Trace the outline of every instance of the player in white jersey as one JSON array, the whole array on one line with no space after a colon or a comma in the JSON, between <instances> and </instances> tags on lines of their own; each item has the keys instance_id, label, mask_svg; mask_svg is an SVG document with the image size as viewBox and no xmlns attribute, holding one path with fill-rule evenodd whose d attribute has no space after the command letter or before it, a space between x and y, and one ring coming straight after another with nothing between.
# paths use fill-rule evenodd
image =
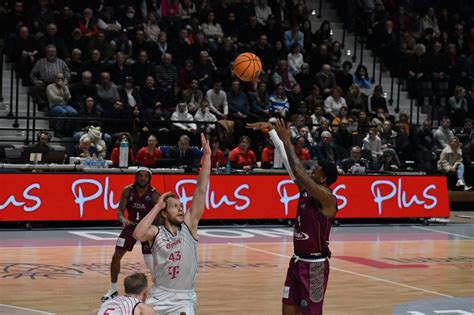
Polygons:
<instances>
[{"instance_id":1,"label":"player in white jersey","mask_svg":"<svg viewBox=\"0 0 474 315\"><path fill-rule=\"evenodd\" d=\"M118 296L103 303L99 309L93 312L93 314L102 315L154 315L155 313L152 307L144 303L148 294L148 284L146 275L142 273L136 273L128 276L124 279L125 295L123 296Z\"/></svg>"},{"instance_id":2,"label":"player in white jersey","mask_svg":"<svg viewBox=\"0 0 474 315\"><path fill-rule=\"evenodd\" d=\"M198 224L204 210L207 187L209 182L211 165L211 150L208 141L202 133L201 138L203 150L202 167L197 182L190 209L185 212L178 197L169 192L163 194L148 215L136 226L133 236L140 241L150 241L154 263L154 283L147 304L152 305L158 315L164 314L168 315L185 313L187 315L195 314L196 305L195 278L198 269L197 254ZM152 224L158 215L162 216L164 224L158 227Z\"/></svg>"}]
</instances>

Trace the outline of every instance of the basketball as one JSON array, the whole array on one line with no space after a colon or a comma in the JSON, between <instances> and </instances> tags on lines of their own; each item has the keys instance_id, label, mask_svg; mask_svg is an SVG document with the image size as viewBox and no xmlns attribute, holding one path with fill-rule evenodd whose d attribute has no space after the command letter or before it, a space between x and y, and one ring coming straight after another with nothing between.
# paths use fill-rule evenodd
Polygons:
<instances>
[{"instance_id":1,"label":"basketball","mask_svg":"<svg viewBox=\"0 0 474 315\"><path fill-rule=\"evenodd\" d=\"M234 65L233 70L235 74L240 80L245 81L253 81L260 73L262 69L262 65L259 57L252 53L247 52L239 55L234 61Z\"/></svg>"}]
</instances>

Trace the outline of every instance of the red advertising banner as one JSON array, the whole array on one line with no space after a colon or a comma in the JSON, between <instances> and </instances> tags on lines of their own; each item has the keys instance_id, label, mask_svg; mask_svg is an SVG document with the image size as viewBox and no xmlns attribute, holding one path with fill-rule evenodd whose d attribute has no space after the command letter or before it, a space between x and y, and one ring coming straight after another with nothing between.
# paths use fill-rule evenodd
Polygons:
<instances>
[{"instance_id":1,"label":"red advertising banner","mask_svg":"<svg viewBox=\"0 0 474 315\"><path fill-rule=\"evenodd\" d=\"M117 220L116 211L123 187L134 182L134 174L1 174L0 179L0 221L40 221L61 220L66 221ZM338 218L370 218L449 217L448 191L445 177L439 176L340 176L339 180L332 187L339 204ZM295 217L297 201L299 195L297 187L287 176L277 175L213 175L208 189L203 219L270 219ZM161 192L171 191L178 195L185 208L189 208L197 177L193 175L186 175L154 174L151 184Z\"/></svg>"}]
</instances>

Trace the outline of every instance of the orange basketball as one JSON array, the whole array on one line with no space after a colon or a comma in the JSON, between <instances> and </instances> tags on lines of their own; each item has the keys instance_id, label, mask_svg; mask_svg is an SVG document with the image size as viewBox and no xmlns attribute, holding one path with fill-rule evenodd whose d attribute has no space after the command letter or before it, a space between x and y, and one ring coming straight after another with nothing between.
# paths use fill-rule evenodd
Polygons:
<instances>
[{"instance_id":1,"label":"orange basketball","mask_svg":"<svg viewBox=\"0 0 474 315\"><path fill-rule=\"evenodd\" d=\"M234 61L233 71L238 78L243 81L253 81L259 75L262 70L262 65L259 57L254 54L246 52L239 55Z\"/></svg>"}]
</instances>

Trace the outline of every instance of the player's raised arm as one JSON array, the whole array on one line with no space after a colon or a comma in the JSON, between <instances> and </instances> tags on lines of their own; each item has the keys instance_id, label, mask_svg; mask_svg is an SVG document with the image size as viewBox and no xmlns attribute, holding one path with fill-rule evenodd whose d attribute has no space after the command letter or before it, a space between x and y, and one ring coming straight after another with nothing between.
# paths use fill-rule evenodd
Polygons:
<instances>
[{"instance_id":1,"label":"player's raised arm","mask_svg":"<svg viewBox=\"0 0 474 315\"><path fill-rule=\"evenodd\" d=\"M203 133L201 133L201 139L203 151L203 155L201 168L198 179L190 209L186 212L185 217L185 222L188 226L195 237L197 236L197 229L200 218L201 219L204 209L206 195L207 189L209 183L211 166L211 149L208 141Z\"/></svg>"},{"instance_id":2,"label":"player's raised arm","mask_svg":"<svg viewBox=\"0 0 474 315\"><path fill-rule=\"evenodd\" d=\"M331 192L328 187L323 186L321 183L317 183L306 171L304 166L297 156L291 142L291 135L290 131L282 119L278 119L276 126L276 130L280 139L283 141L288 158L290 167L295 177L296 184L304 189L312 196L320 202L322 212L326 217L330 217L334 216L337 210L337 201L335 197Z\"/></svg>"},{"instance_id":3,"label":"player's raised arm","mask_svg":"<svg viewBox=\"0 0 474 315\"><path fill-rule=\"evenodd\" d=\"M171 192L167 192L160 196L158 202L154 206L150 212L138 223L133 233L133 237L137 240L142 242L147 241L151 241L155 237L158 232L158 227L152 225L160 211L166 207L166 202L165 200L167 196L171 194Z\"/></svg>"}]
</instances>

